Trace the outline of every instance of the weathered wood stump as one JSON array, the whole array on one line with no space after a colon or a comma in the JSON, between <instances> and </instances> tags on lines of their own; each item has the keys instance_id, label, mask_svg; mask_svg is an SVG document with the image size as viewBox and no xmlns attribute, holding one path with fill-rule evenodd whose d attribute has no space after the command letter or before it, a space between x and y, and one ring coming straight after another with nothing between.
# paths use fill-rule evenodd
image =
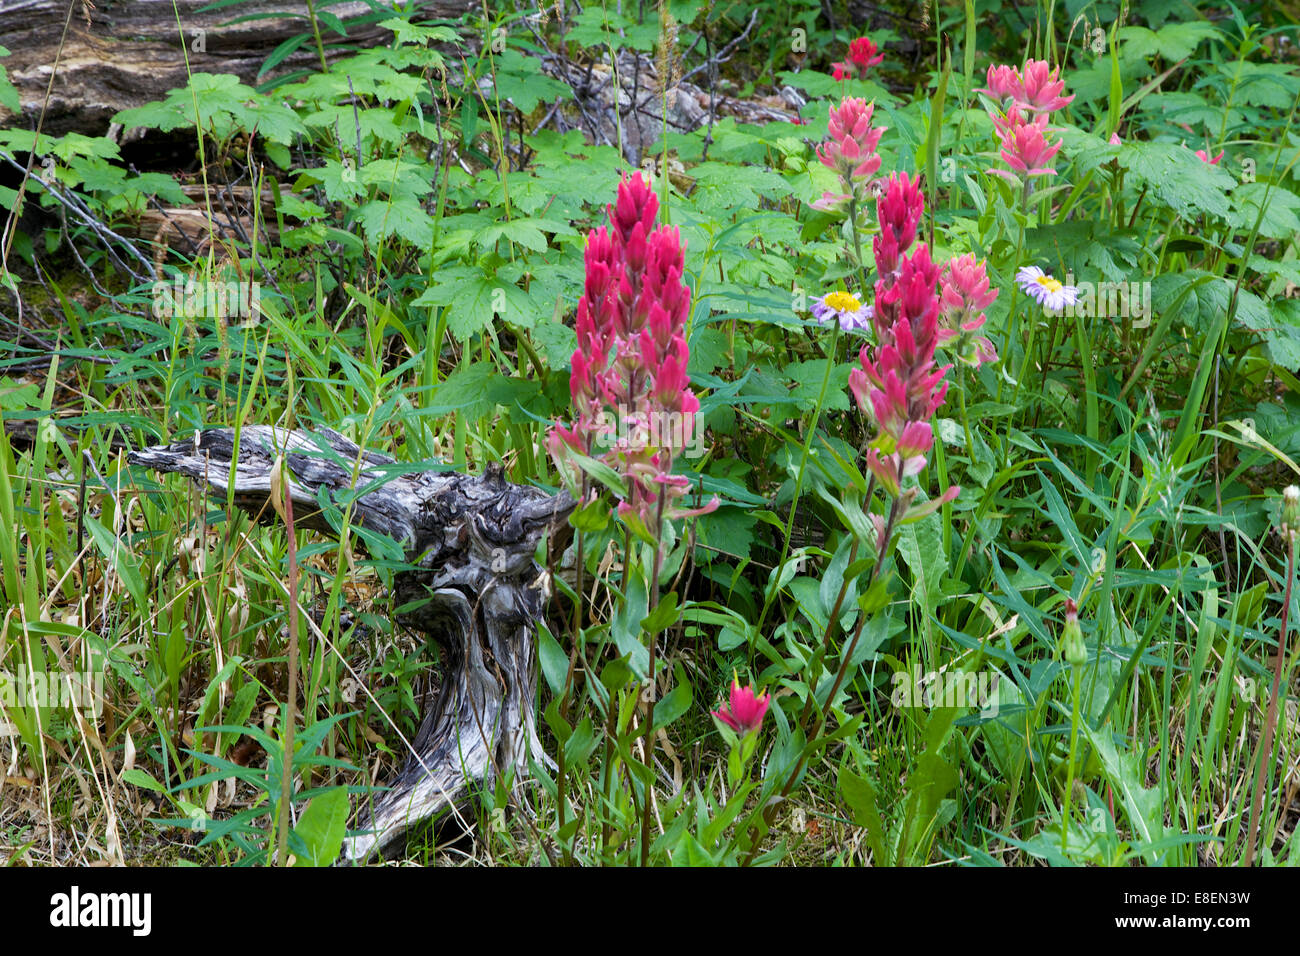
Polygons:
<instances>
[{"instance_id":1,"label":"weathered wood stump","mask_svg":"<svg viewBox=\"0 0 1300 956\"><path fill-rule=\"evenodd\" d=\"M232 429L205 430L193 438L129 453L130 463L188 476L225 501L234 461L233 500L243 510L264 520L277 520L270 503L272 469L279 455L285 456L296 526L336 533L320 510L319 496L363 488L353 505L352 523L400 542L411 567L396 574L393 595L399 622L428 634L441 647L443 672L439 691L424 717L404 768L370 809L366 834L348 840L344 856L354 862L395 849L409 827L465 800L471 786L491 783L505 770L526 771L529 756L547 762L536 733L534 709L534 629L548 591L548 580L533 556L544 533L561 529L576 503L565 492L557 496L505 481L502 468L492 465L479 477L447 471L410 472L386 455L362 450L339 433L322 429L318 435L263 426L244 427L237 450Z\"/></svg>"}]
</instances>

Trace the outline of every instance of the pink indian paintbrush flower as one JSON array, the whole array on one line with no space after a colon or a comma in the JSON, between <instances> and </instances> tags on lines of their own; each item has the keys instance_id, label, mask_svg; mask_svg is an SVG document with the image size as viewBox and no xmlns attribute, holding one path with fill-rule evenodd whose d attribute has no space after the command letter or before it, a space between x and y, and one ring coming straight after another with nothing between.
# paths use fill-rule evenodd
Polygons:
<instances>
[{"instance_id":1,"label":"pink indian paintbrush flower","mask_svg":"<svg viewBox=\"0 0 1300 956\"><path fill-rule=\"evenodd\" d=\"M976 90L1000 101L1009 101L1025 110L1037 113L1049 113L1063 108L1073 101L1074 96L1065 97L1061 95L1064 89L1064 80L1059 78L1059 68L1051 69L1045 61L1029 60L1020 71L1008 65L990 65L987 74L987 87Z\"/></svg>"},{"instance_id":2,"label":"pink indian paintbrush flower","mask_svg":"<svg viewBox=\"0 0 1300 956\"><path fill-rule=\"evenodd\" d=\"M903 173L889 178L884 190L877 200L877 218L880 231L873 240L873 253L877 266L875 325L878 335L886 336L898 316L890 307L882 309L881 301L897 279L902 256L915 241L923 213L924 203L919 176L914 179Z\"/></svg>"},{"instance_id":3,"label":"pink indian paintbrush flower","mask_svg":"<svg viewBox=\"0 0 1300 956\"><path fill-rule=\"evenodd\" d=\"M1046 135L1049 131L1048 123L1050 118L1048 113L1022 114L1020 105L1013 103L1007 110L1005 114L993 114L991 118L998 136L1004 138L1021 127L1030 127L1038 129Z\"/></svg>"},{"instance_id":4,"label":"pink indian paintbrush flower","mask_svg":"<svg viewBox=\"0 0 1300 956\"><path fill-rule=\"evenodd\" d=\"M1049 165L1060 148L1060 143L1049 141L1049 114L1070 104L1074 96L1063 96L1064 82L1059 76L1059 68L1051 69L1045 61L1030 60L1019 70L1006 65L990 66L987 73L987 87L978 90L1007 105L1005 112L990 111L999 140L1001 158L1011 169L992 169L991 173L1018 183L1023 183L1037 176L1054 175L1056 171Z\"/></svg>"},{"instance_id":5,"label":"pink indian paintbrush flower","mask_svg":"<svg viewBox=\"0 0 1300 956\"><path fill-rule=\"evenodd\" d=\"M737 678L733 677L729 699L729 706L712 711L713 716L737 733L743 736L760 728L770 703L770 693L756 694L751 686L741 687Z\"/></svg>"},{"instance_id":6,"label":"pink indian paintbrush flower","mask_svg":"<svg viewBox=\"0 0 1300 956\"><path fill-rule=\"evenodd\" d=\"M864 195L865 186L879 168L882 161L875 151L884 129L871 126L875 106L860 98L844 97L838 107L831 107L828 129L829 139L818 145L816 152L821 163L836 173L847 193L843 201ZM819 208L830 208L841 198L827 192L820 201Z\"/></svg>"},{"instance_id":7,"label":"pink indian paintbrush flower","mask_svg":"<svg viewBox=\"0 0 1300 956\"><path fill-rule=\"evenodd\" d=\"M871 68L883 61L883 54L879 53L876 45L869 37L861 37L852 41L845 61L832 64L834 79L838 81L853 77L864 79Z\"/></svg>"},{"instance_id":8,"label":"pink indian paintbrush flower","mask_svg":"<svg viewBox=\"0 0 1300 956\"><path fill-rule=\"evenodd\" d=\"M976 334L987 322L984 310L996 300L999 291L990 287L985 261L977 261L972 253L950 260L943 268L940 281L940 321L939 344L951 347L959 360L973 366L997 360L996 352L990 340Z\"/></svg>"},{"instance_id":9,"label":"pink indian paintbrush flower","mask_svg":"<svg viewBox=\"0 0 1300 956\"><path fill-rule=\"evenodd\" d=\"M1210 165L1218 165L1224 154L1222 151L1212 158L1206 150L1199 149L1195 151L1195 155L1204 162Z\"/></svg>"},{"instance_id":10,"label":"pink indian paintbrush flower","mask_svg":"<svg viewBox=\"0 0 1300 956\"><path fill-rule=\"evenodd\" d=\"M1018 100L1019 104L1028 110L1051 112L1064 108L1074 99L1073 95L1066 97L1062 96L1065 84L1059 77L1059 67L1051 69L1045 61L1029 60L1020 72L1022 95Z\"/></svg>"},{"instance_id":11,"label":"pink indian paintbrush flower","mask_svg":"<svg viewBox=\"0 0 1300 956\"><path fill-rule=\"evenodd\" d=\"M876 204L880 231L873 243L878 275L873 320L877 342L860 349L858 366L850 372L850 389L863 413L876 423L878 433L867 453L866 465L880 486L895 499L890 523L877 522L878 548L884 548L883 535L896 519L920 514L910 506L915 490L903 491L904 481L921 473L934 442L930 420L945 400L948 386L944 380L952 365L937 366L934 353L939 342L940 297L938 291L941 269L931 259L928 247L923 242L913 249L925 204L918 182L905 174L891 176ZM919 507L929 509L955 497L959 489L954 486L942 497ZM987 286L981 291L973 275L968 282L977 301L987 301ZM959 267L963 281L969 277L965 264Z\"/></svg>"},{"instance_id":12,"label":"pink indian paintbrush flower","mask_svg":"<svg viewBox=\"0 0 1300 956\"><path fill-rule=\"evenodd\" d=\"M556 423L547 436L547 446L563 475L575 483L580 469L570 452L598 457L626 479L627 496L619 505L620 514L634 518L646 529L656 528L656 519L702 513L717 507L716 499L703 509L688 512L673 505L690 487L686 477L670 474L674 460L690 444L700 403L690 388L685 324L690 310L690 291L682 281L684 259L678 230L655 226L659 203L649 183L636 174L621 182L616 203L608 207L609 226L591 231L585 251L586 277L575 326L578 343L571 362L570 389L575 418L571 427Z\"/></svg>"},{"instance_id":13,"label":"pink indian paintbrush flower","mask_svg":"<svg viewBox=\"0 0 1300 956\"><path fill-rule=\"evenodd\" d=\"M1021 83L1018 71L1014 67L1007 65L990 65L986 73L987 86L976 90L982 92L997 100L1013 99L1020 93Z\"/></svg>"},{"instance_id":14,"label":"pink indian paintbrush flower","mask_svg":"<svg viewBox=\"0 0 1300 956\"><path fill-rule=\"evenodd\" d=\"M1037 120L1027 121L1020 117L1017 107L1013 105L1004 118L995 121L1000 133L1001 158L1012 170L992 169L991 173L1016 182L1043 175L1055 175L1055 170L1048 166L1061 147L1060 142L1050 143L1047 138L1045 125Z\"/></svg>"}]
</instances>

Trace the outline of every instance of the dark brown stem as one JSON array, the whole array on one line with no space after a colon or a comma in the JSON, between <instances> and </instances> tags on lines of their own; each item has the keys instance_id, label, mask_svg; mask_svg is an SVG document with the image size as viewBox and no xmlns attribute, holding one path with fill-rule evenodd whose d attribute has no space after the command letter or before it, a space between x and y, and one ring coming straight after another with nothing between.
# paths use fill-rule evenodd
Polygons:
<instances>
[{"instance_id":1,"label":"dark brown stem","mask_svg":"<svg viewBox=\"0 0 1300 956\"><path fill-rule=\"evenodd\" d=\"M820 674L821 663L825 656L836 631L841 607L851 580L846 572L833 607L820 645L814 653L810 668L812 686L799 720L801 727L810 717L815 701L815 686ZM846 569L855 563L861 540L855 537L851 549Z\"/></svg>"}]
</instances>

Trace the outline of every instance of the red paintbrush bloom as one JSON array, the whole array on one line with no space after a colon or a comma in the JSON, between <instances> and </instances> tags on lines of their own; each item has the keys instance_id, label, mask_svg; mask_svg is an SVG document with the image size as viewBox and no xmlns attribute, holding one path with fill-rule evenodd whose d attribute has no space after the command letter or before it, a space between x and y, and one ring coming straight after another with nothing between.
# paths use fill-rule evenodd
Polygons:
<instances>
[{"instance_id":1,"label":"red paintbrush bloom","mask_svg":"<svg viewBox=\"0 0 1300 956\"><path fill-rule=\"evenodd\" d=\"M656 226L658 200L648 181L635 174L620 183L616 203L606 208L610 225L591 231L585 252L586 279L575 326L578 346L572 356L570 385L575 421L570 429L557 423L546 439L549 452L568 477L577 473L570 451L598 457L626 479L628 493L618 510L651 529L663 494L663 517L676 517L691 513L671 505L687 492L690 483L670 474L674 460L691 444L699 402L690 389L686 370L690 358L684 331L690 310L690 292L683 282L684 254L678 230ZM716 499L702 511L717 507Z\"/></svg>"},{"instance_id":2,"label":"red paintbrush bloom","mask_svg":"<svg viewBox=\"0 0 1300 956\"><path fill-rule=\"evenodd\" d=\"M873 320L877 342L861 349L858 366L850 372L849 386L861 411L875 422L878 434L866 456L866 466L887 493L896 497L903 495L903 481L920 473L934 444L930 420L946 399L947 383L943 381L951 365L937 367L934 353L940 339L940 267L932 261L926 244L914 245L924 209L923 194L917 181L904 174L891 176L876 206L880 230L873 243L877 269ZM987 300L987 284L980 290L978 279L963 261L957 268L962 289L970 291L980 302ZM951 500L952 489L940 501Z\"/></svg>"},{"instance_id":3,"label":"red paintbrush bloom","mask_svg":"<svg viewBox=\"0 0 1300 956\"><path fill-rule=\"evenodd\" d=\"M850 77L865 78L871 67L883 62L883 54L878 52L879 48L869 37L861 37L851 41L846 61L832 64L834 78L838 81Z\"/></svg>"},{"instance_id":4,"label":"red paintbrush bloom","mask_svg":"<svg viewBox=\"0 0 1300 956\"><path fill-rule=\"evenodd\" d=\"M757 696L751 686L741 687L738 682L738 678L733 678L728 708L722 708L712 712L713 716L742 736L760 728L770 703L770 693L764 693Z\"/></svg>"},{"instance_id":5,"label":"red paintbrush bloom","mask_svg":"<svg viewBox=\"0 0 1300 956\"><path fill-rule=\"evenodd\" d=\"M1062 96L1065 83L1059 76L1059 69L1050 69L1045 61L1030 60L1020 71L1005 65L990 66L987 76L988 86L979 91L1007 104L1005 112L989 111L999 139L1001 157L1012 170L993 169L992 174L1020 183L1037 176L1055 174L1055 170L1048 165L1061 147L1059 142L1050 142L1047 137L1049 114L1068 105L1075 96Z\"/></svg>"}]
</instances>

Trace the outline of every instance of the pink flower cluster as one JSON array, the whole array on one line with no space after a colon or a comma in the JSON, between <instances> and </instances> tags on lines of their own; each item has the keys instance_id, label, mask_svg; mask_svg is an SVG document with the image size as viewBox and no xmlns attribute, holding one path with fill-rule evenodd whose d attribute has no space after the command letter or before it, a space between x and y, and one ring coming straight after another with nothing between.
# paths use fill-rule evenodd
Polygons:
<instances>
[{"instance_id":1,"label":"pink flower cluster","mask_svg":"<svg viewBox=\"0 0 1300 956\"><path fill-rule=\"evenodd\" d=\"M1047 62L1032 60L1019 70L1007 65L990 66L987 73L987 87L978 90L1005 104L1005 112L991 112L1000 142L1000 155L1010 170L994 169L993 173L1016 182L1023 182L1038 176L1055 174L1055 170L1049 165L1059 150L1061 143L1050 141L1048 124L1051 113L1068 105L1075 98L1062 96L1064 81L1059 78L1059 69L1049 69Z\"/></svg>"},{"instance_id":2,"label":"pink flower cluster","mask_svg":"<svg viewBox=\"0 0 1300 956\"><path fill-rule=\"evenodd\" d=\"M959 361L974 366L997 360L997 354L990 339L976 335L986 322L984 310L996 300L999 290L991 288L985 262L976 260L972 253L950 260L943 268L940 281L940 312L942 328L939 333L939 344L952 348Z\"/></svg>"},{"instance_id":3,"label":"pink flower cluster","mask_svg":"<svg viewBox=\"0 0 1300 956\"><path fill-rule=\"evenodd\" d=\"M872 242L877 269L873 322L878 343L860 350L860 366L850 373L850 388L861 410L875 421L880 431L867 452L866 465L883 489L907 506L913 493L902 493L904 479L919 474L934 443L930 419L945 400L948 385L943 380L951 366L936 367L935 351L939 341L940 296L936 293L941 271L923 242L908 254L915 241L925 205L918 181L905 174L891 176L876 206L880 231ZM922 507L928 510L956 497L959 490L955 485L940 499ZM878 532L883 539L887 526L875 515Z\"/></svg>"},{"instance_id":4,"label":"pink flower cluster","mask_svg":"<svg viewBox=\"0 0 1300 956\"><path fill-rule=\"evenodd\" d=\"M813 206L818 209L831 209L839 207L853 198L861 199L866 193L867 185L883 161L875 152L884 128L871 126L875 106L860 98L844 97L838 107L831 107L828 127L829 139L817 146L816 153L822 164L838 174L846 193L837 195L827 192Z\"/></svg>"},{"instance_id":5,"label":"pink flower cluster","mask_svg":"<svg viewBox=\"0 0 1300 956\"><path fill-rule=\"evenodd\" d=\"M879 53L876 45L869 37L861 37L851 41L846 61L832 63L834 80L841 81L847 78L855 78L865 79L871 67L883 62L883 54Z\"/></svg>"},{"instance_id":6,"label":"pink flower cluster","mask_svg":"<svg viewBox=\"0 0 1300 956\"><path fill-rule=\"evenodd\" d=\"M569 451L601 459L627 480L628 496L619 506L620 515L635 517L645 527L654 529L656 517L677 517L712 509L717 503L690 513L673 507L671 502L687 493L689 479L671 474L673 459L689 444L699 403L691 390L686 370L690 353L684 335L691 294L682 281L683 249L677 229L655 226L659 202L650 185L637 174L620 183L616 204L608 209L610 225L590 232L585 252L586 279L576 319L577 348L573 354L570 387L575 420L571 428L556 423L547 436L548 447L556 463L572 480L577 474ZM677 423L676 429L656 427L667 420ZM651 444L650 435L669 436ZM604 411L614 409L615 422Z\"/></svg>"},{"instance_id":7,"label":"pink flower cluster","mask_svg":"<svg viewBox=\"0 0 1300 956\"><path fill-rule=\"evenodd\" d=\"M991 65L987 72L987 87L977 90L1001 101L1009 100L1015 105L1026 111L1034 113L1049 113L1064 108L1073 100L1074 96L1063 97L1064 81L1059 78L1059 68L1049 70L1047 62L1030 60L1021 71L1007 65Z\"/></svg>"}]
</instances>

